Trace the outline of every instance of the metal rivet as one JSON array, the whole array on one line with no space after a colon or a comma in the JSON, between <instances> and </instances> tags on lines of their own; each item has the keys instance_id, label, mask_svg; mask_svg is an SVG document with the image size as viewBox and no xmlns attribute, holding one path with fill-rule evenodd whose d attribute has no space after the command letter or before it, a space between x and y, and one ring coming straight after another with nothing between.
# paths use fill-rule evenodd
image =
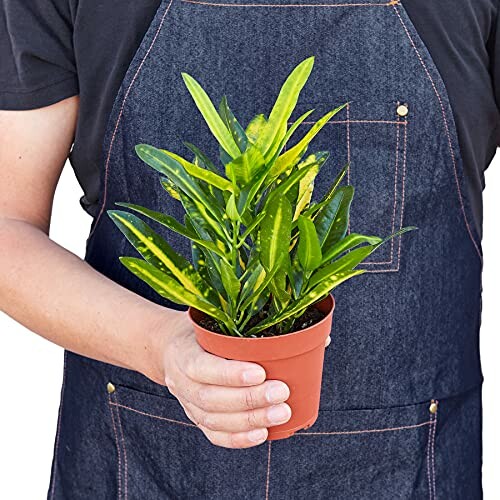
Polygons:
<instances>
[{"instance_id":1,"label":"metal rivet","mask_svg":"<svg viewBox=\"0 0 500 500\"><path fill-rule=\"evenodd\" d=\"M408 115L409 111L408 106L403 104L402 104L397 107L397 114L402 117L406 117Z\"/></svg>"},{"instance_id":2,"label":"metal rivet","mask_svg":"<svg viewBox=\"0 0 500 500\"><path fill-rule=\"evenodd\" d=\"M108 382L107 387L107 392L110 394L114 393L116 390L115 386L110 382Z\"/></svg>"},{"instance_id":3,"label":"metal rivet","mask_svg":"<svg viewBox=\"0 0 500 500\"><path fill-rule=\"evenodd\" d=\"M429 412L432 414L436 414L438 410L438 403L434 401L432 401L429 408Z\"/></svg>"}]
</instances>

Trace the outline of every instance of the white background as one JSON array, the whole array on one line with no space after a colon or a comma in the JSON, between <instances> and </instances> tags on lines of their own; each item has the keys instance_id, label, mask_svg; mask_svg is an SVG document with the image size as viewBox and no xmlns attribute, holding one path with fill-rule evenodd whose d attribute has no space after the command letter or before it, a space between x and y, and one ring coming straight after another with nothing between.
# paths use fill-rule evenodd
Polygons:
<instances>
[{"instance_id":1,"label":"white background","mask_svg":"<svg viewBox=\"0 0 500 500\"><path fill-rule=\"evenodd\" d=\"M59 400L62 371L62 349L52 345L20 326L0 312L0 379L1 383L0 440L0 498L12 500L34 500L46 498L49 479ZM492 500L500 498L500 415L500 342L497 324L500 320L500 311L495 301L500 275L500 270L495 264L500 241L498 234L498 222L500 211L500 156L491 166L486 174L487 186L485 193L484 247L483 320L481 339L483 370L485 376L484 395L484 488L486 500ZM51 234L52 238L82 257L90 223L90 219L79 206L80 189L69 166L64 171L56 196Z\"/></svg>"}]
</instances>

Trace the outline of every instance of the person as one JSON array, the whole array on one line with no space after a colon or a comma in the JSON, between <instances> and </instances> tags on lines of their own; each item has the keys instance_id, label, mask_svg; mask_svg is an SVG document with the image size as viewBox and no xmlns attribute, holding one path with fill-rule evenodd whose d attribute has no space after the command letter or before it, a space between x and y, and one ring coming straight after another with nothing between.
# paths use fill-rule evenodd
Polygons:
<instances>
[{"instance_id":1,"label":"person","mask_svg":"<svg viewBox=\"0 0 500 500\"><path fill-rule=\"evenodd\" d=\"M482 237L482 196L484 172L495 154L499 136L500 55L497 36L498 2L491 0L254 0L121 0L1 0L0 17L0 309L35 332L66 349L64 383L48 499L106 498L181 499L424 498L481 499L481 373L478 348L481 305ZM317 138L319 148L334 152L317 180L320 191L344 164L349 163L348 181L356 187L350 231L383 235L410 223L420 230L394 242L362 266L369 272L338 289L331 346L326 352L320 414L315 426L281 442L266 441L268 428L288 420L292 411L286 402L291 389L279 380L268 380L260 365L223 359L204 352L196 342L184 308L163 302L118 264L118 256L127 251L124 240L105 214L118 201L132 201L180 217L180 210L133 153L133 146L142 141L181 153L187 139L216 158L218 154L179 77L184 70L198 79L214 99L225 94L243 124L256 113L268 111L284 78L298 62L313 54L316 68L301 97L303 109L325 111L345 102L350 103ZM84 191L80 204L94 217L85 262L48 239L53 194L67 156ZM188 255L188 245L172 236L172 245Z\"/></svg>"}]
</instances>

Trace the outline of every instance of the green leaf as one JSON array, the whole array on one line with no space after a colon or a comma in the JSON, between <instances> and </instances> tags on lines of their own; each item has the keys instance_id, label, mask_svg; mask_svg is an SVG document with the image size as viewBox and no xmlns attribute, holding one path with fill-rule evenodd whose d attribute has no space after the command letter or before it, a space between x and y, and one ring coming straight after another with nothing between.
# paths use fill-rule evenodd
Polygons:
<instances>
[{"instance_id":1,"label":"green leaf","mask_svg":"<svg viewBox=\"0 0 500 500\"><path fill-rule=\"evenodd\" d=\"M408 232L413 231L418 229L417 227L413 226L409 226L404 228L403 228L390 235L381 241L376 245L376 249L394 238L402 235Z\"/></svg>"},{"instance_id":2,"label":"green leaf","mask_svg":"<svg viewBox=\"0 0 500 500\"><path fill-rule=\"evenodd\" d=\"M288 130L281 141L278 148L273 148L274 153L272 159L269 163L272 164L274 163L294 133L298 128L314 111L313 109L306 112L297 119Z\"/></svg>"},{"instance_id":3,"label":"green leaf","mask_svg":"<svg viewBox=\"0 0 500 500\"><path fill-rule=\"evenodd\" d=\"M298 183L307 176L310 171L315 168L315 165L309 165L301 169L294 172L283 181L279 183L275 189L271 192L267 199L266 205L271 202L274 198L284 196L292 187Z\"/></svg>"},{"instance_id":4,"label":"green leaf","mask_svg":"<svg viewBox=\"0 0 500 500\"><path fill-rule=\"evenodd\" d=\"M350 208L354 194L354 187L349 185L341 188L344 194L334 221L333 227L331 228L322 244L322 249L328 250L339 241L345 237L348 229Z\"/></svg>"},{"instance_id":5,"label":"green leaf","mask_svg":"<svg viewBox=\"0 0 500 500\"><path fill-rule=\"evenodd\" d=\"M299 163L298 168L299 170L308 166L315 166L310 169L304 178L300 180L296 205L293 220L297 220L299 216L310 203L314 188L314 182L323 164L327 161L329 154L328 152L320 152L308 156L303 162Z\"/></svg>"},{"instance_id":6,"label":"green leaf","mask_svg":"<svg viewBox=\"0 0 500 500\"><path fill-rule=\"evenodd\" d=\"M276 263L288 255L291 231L292 206L285 196L273 198L266 206L266 215L261 223L260 230L260 243L261 247L260 258L262 264L268 273L274 267Z\"/></svg>"},{"instance_id":7,"label":"green leaf","mask_svg":"<svg viewBox=\"0 0 500 500\"><path fill-rule=\"evenodd\" d=\"M226 213L228 217L231 221L236 221L240 220L240 216L237 209L234 194L231 194L230 198L228 200L226 207Z\"/></svg>"},{"instance_id":8,"label":"green leaf","mask_svg":"<svg viewBox=\"0 0 500 500\"><path fill-rule=\"evenodd\" d=\"M346 106L346 104L344 104L326 114L315 123L297 144L278 157L271 170L270 177L276 177L280 175L297 162L312 140L328 122L331 118Z\"/></svg>"},{"instance_id":9,"label":"green leaf","mask_svg":"<svg viewBox=\"0 0 500 500\"><path fill-rule=\"evenodd\" d=\"M259 193L263 185L267 175L267 169L262 169L255 177L251 183L250 183L241 190L239 198L238 203L239 212L244 216L250 208L254 202L256 198Z\"/></svg>"},{"instance_id":10,"label":"green leaf","mask_svg":"<svg viewBox=\"0 0 500 500\"><path fill-rule=\"evenodd\" d=\"M182 165L188 174L209 184L223 191L226 190L234 193L234 188L231 182L217 174L204 168L197 166L174 153L164 150L160 150L162 151L171 157Z\"/></svg>"},{"instance_id":11,"label":"green leaf","mask_svg":"<svg viewBox=\"0 0 500 500\"><path fill-rule=\"evenodd\" d=\"M246 228L246 229L242 235L240 236L240 240L237 246L238 248L242 246L247 238L248 238L261 222L264 218L266 216L266 212L262 211L253 220ZM254 240L255 242L255 237Z\"/></svg>"},{"instance_id":12,"label":"green leaf","mask_svg":"<svg viewBox=\"0 0 500 500\"><path fill-rule=\"evenodd\" d=\"M242 277L243 283L237 309L241 312L246 309L242 307L242 303L248 298L254 296L254 292L264 280L266 276L266 271L257 259L252 262L252 264L245 272L244 276Z\"/></svg>"},{"instance_id":13,"label":"green leaf","mask_svg":"<svg viewBox=\"0 0 500 500\"><path fill-rule=\"evenodd\" d=\"M201 235L200 242L203 242L203 246L224 259L227 255L227 246L225 242L214 229L215 222L207 216L202 205L192 200L184 194L181 194L181 201L192 225L194 226L197 234ZM210 245L210 241L214 242L214 246Z\"/></svg>"},{"instance_id":14,"label":"green leaf","mask_svg":"<svg viewBox=\"0 0 500 500\"><path fill-rule=\"evenodd\" d=\"M366 272L365 270L355 270L341 273L332 276L307 293L299 300L293 303L281 313L275 316L268 318L249 330L246 334L248 336L254 335L293 316L298 317L299 313L303 311L308 307L328 295L331 291L342 283L350 279L355 276L360 275Z\"/></svg>"},{"instance_id":15,"label":"green leaf","mask_svg":"<svg viewBox=\"0 0 500 500\"><path fill-rule=\"evenodd\" d=\"M235 303L236 304L241 285L236 275L232 266L224 260L221 260L221 275L223 284L226 291L234 307Z\"/></svg>"},{"instance_id":16,"label":"green leaf","mask_svg":"<svg viewBox=\"0 0 500 500\"><path fill-rule=\"evenodd\" d=\"M251 295L248 297L246 299L241 306L241 310L245 310L251 305L256 303L260 299L262 295L269 286L273 280L277 272L281 270L282 264L281 258L275 265L271 271L266 273L264 269L264 277L260 281L256 283L256 287ZM262 274L258 277L262 278Z\"/></svg>"},{"instance_id":17,"label":"green leaf","mask_svg":"<svg viewBox=\"0 0 500 500\"><path fill-rule=\"evenodd\" d=\"M276 138L276 134L282 133L284 127L287 123L297 103L299 95L301 91L308 79L314 64L314 57L309 57L298 65L290 74L283 85L271 112L266 126L257 140L256 144L263 152L266 159L272 157L273 153L270 149L273 144L280 141L281 137Z\"/></svg>"},{"instance_id":18,"label":"green leaf","mask_svg":"<svg viewBox=\"0 0 500 500\"><path fill-rule=\"evenodd\" d=\"M342 187L316 216L315 223L316 228L320 244L324 250L328 251L329 247L324 247L328 235L334 226L343 200L346 195L346 193Z\"/></svg>"},{"instance_id":19,"label":"green leaf","mask_svg":"<svg viewBox=\"0 0 500 500\"><path fill-rule=\"evenodd\" d=\"M144 144L138 144L135 149L138 155L145 163L162 174L167 176L171 181L175 183L176 187L194 200L199 202L205 207L204 211L209 212L220 222L222 222L222 214L215 199L203 191L195 179L187 173L183 166L169 155L163 151L152 146Z\"/></svg>"},{"instance_id":20,"label":"green leaf","mask_svg":"<svg viewBox=\"0 0 500 500\"><path fill-rule=\"evenodd\" d=\"M300 234L298 248L297 249L299 260L304 270L310 272L316 270L322 262L322 253L321 248L314 224L311 220L299 215L298 224Z\"/></svg>"},{"instance_id":21,"label":"green leaf","mask_svg":"<svg viewBox=\"0 0 500 500\"><path fill-rule=\"evenodd\" d=\"M265 161L259 149L253 145L252 145L242 154L226 165L226 176L233 181L233 185L237 186L249 184L253 179L256 174L260 172L265 163Z\"/></svg>"},{"instance_id":22,"label":"green leaf","mask_svg":"<svg viewBox=\"0 0 500 500\"><path fill-rule=\"evenodd\" d=\"M352 270L374 252L377 246L373 245L367 245L353 250L337 260L323 267L313 274L308 283L308 289L310 289L319 283L327 279L331 276L345 271Z\"/></svg>"},{"instance_id":23,"label":"green leaf","mask_svg":"<svg viewBox=\"0 0 500 500\"><path fill-rule=\"evenodd\" d=\"M204 118L212 133L222 147L231 157L236 158L240 153L239 149L232 136L205 91L197 81L187 73L182 73L183 80L195 103Z\"/></svg>"},{"instance_id":24,"label":"green leaf","mask_svg":"<svg viewBox=\"0 0 500 500\"><path fill-rule=\"evenodd\" d=\"M177 200L180 200L180 196L175 184L166 177L162 177L160 180L162 186L169 195L173 198Z\"/></svg>"},{"instance_id":25,"label":"green leaf","mask_svg":"<svg viewBox=\"0 0 500 500\"><path fill-rule=\"evenodd\" d=\"M219 308L215 306L205 299L187 290L173 278L167 274L161 271L151 264L140 259L128 257L121 257L120 260L126 268L156 291L158 294L166 299L176 303L193 307L218 320L225 324L229 329L236 329L236 326L231 318Z\"/></svg>"},{"instance_id":26,"label":"green leaf","mask_svg":"<svg viewBox=\"0 0 500 500\"><path fill-rule=\"evenodd\" d=\"M210 277L210 283L224 298L225 292L220 273L220 266L219 264L221 257L219 253L203 247L199 249L204 257L204 264ZM195 214L197 208L193 207L185 216L185 222L186 226L197 234L200 239L206 240L210 238L210 234L205 227L200 224L200 217Z\"/></svg>"},{"instance_id":27,"label":"green leaf","mask_svg":"<svg viewBox=\"0 0 500 500\"><path fill-rule=\"evenodd\" d=\"M196 238L196 234L195 234L190 231L182 224L178 222L175 218L162 213L157 211L151 210L141 206L134 204L129 203L117 202L116 205L130 209L136 212L146 216L155 221L170 229L187 238L192 239Z\"/></svg>"},{"instance_id":28,"label":"green leaf","mask_svg":"<svg viewBox=\"0 0 500 500\"><path fill-rule=\"evenodd\" d=\"M225 253L211 241L207 241L198 238L196 234L178 222L175 218L156 211L151 210L141 206L127 203L116 203L116 205L131 209L138 213L142 214L185 237L198 244L224 257Z\"/></svg>"},{"instance_id":29,"label":"green leaf","mask_svg":"<svg viewBox=\"0 0 500 500\"><path fill-rule=\"evenodd\" d=\"M320 201L320 202L310 206L303 214L304 216L313 218L317 217L318 212L320 212L324 207L330 203L331 199L335 196L338 191L340 184L344 178L350 165L347 164L341 171L336 178L328 191Z\"/></svg>"},{"instance_id":30,"label":"green leaf","mask_svg":"<svg viewBox=\"0 0 500 500\"><path fill-rule=\"evenodd\" d=\"M370 245L376 245L382 242L382 238L375 236L367 236L355 233L351 233L351 234L344 238L328 249L328 250L323 257L322 264L328 263L343 253L347 251L351 250L360 245L366 243Z\"/></svg>"},{"instance_id":31,"label":"green leaf","mask_svg":"<svg viewBox=\"0 0 500 500\"><path fill-rule=\"evenodd\" d=\"M265 128L267 124L266 118L264 114L259 114L254 117L250 122L247 127L245 132L247 137L252 143L256 142L259 136Z\"/></svg>"},{"instance_id":32,"label":"green leaf","mask_svg":"<svg viewBox=\"0 0 500 500\"><path fill-rule=\"evenodd\" d=\"M140 219L134 215L126 212L116 210L108 211L109 216L129 241L146 260L163 272L171 274L185 289L191 292L204 297L208 301L216 301L214 292L209 285L205 283L192 264L186 259L174 251L169 244Z\"/></svg>"},{"instance_id":33,"label":"green leaf","mask_svg":"<svg viewBox=\"0 0 500 500\"><path fill-rule=\"evenodd\" d=\"M183 144L194 153L195 156L201 164L204 167L216 174L220 174L219 170L214 164L201 150L191 143L185 141Z\"/></svg>"},{"instance_id":34,"label":"green leaf","mask_svg":"<svg viewBox=\"0 0 500 500\"><path fill-rule=\"evenodd\" d=\"M243 152L247 149L248 140L244 130L233 114L229 107L226 96L223 96L219 108L219 113L227 128L230 132L235 142L238 146L240 151Z\"/></svg>"}]
</instances>

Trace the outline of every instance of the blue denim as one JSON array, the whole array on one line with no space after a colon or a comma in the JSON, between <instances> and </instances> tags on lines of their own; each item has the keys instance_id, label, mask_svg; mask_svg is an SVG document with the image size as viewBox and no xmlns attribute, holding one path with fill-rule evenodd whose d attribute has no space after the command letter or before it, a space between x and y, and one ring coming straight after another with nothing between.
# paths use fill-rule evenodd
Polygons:
<instances>
[{"instance_id":1,"label":"blue denim","mask_svg":"<svg viewBox=\"0 0 500 500\"><path fill-rule=\"evenodd\" d=\"M190 499L301 499L305 498L366 499L481 499L481 371L478 348L481 313L482 246L473 219L453 116L444 83L401 3L380 0L295 0L164 0L127 72L111 114L105 141L100 215L94 221L85 258L93 267L116 282L157 303L180 309L159 297L118 263L118 256L135 252L105 214L117 201L130 201L183 218L183 208L165 193L156 175L136 157L133 146L143 142L188 155L182 141L189 140L213 158L218 156L217 147L179 76L185 70L200 81L216 101L225 93L237 117L245 124L256 114L270 110L282 82L296 64L310 55L316 55L316 65L293 118L314 107L316 117L347 100L350 104L328 124L314 141L311 150L331 150L332 156L319 174L315 196L320 198L342 166L351 164L346 180L356 188L349 231L385 236L405 225L416 225L420 229L386 245L361 266L370 271L337 288L331 345L326 352L320 412L316 425L289 439L248 450L224 450L211 445L189 421L170 392L139 374L67 353L60 419L49 498ZM155 228L180 252L190 257L189 242L162 228ZM105 385L111 380L117 391L108 395Z\"/></svg>"}]
</instances>

